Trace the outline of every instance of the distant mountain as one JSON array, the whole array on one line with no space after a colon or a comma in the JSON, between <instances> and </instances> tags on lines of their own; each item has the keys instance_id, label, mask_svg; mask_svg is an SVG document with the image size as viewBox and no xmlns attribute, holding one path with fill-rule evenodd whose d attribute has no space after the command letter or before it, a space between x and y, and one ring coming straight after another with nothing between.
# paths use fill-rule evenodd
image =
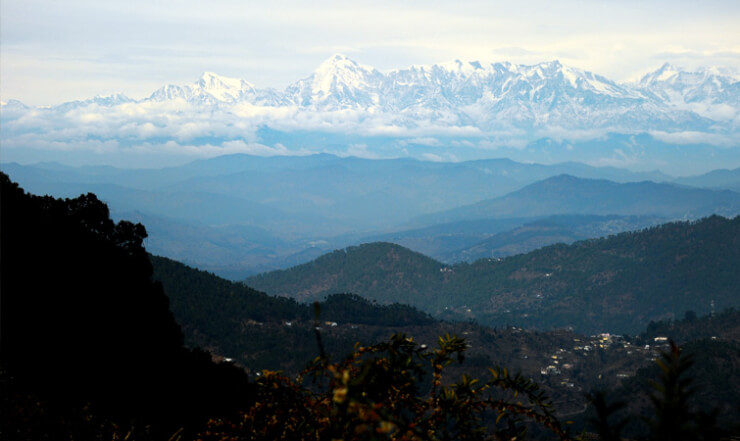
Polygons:
<instances>
[{"instance_id":1,"label":"distant mountain","mask_svg":"<svg viewBox=\"0 0 740 441\"><path fill-rule=\"evenodd\" d=\"M679 178L674 181L679 184L697 187L723 189L728 189L740 192L740 167L733 170L728 170L724 169L711 171L702 175Z\"/></svg>"},{"instance_id":2,"label":"distant mountain","mask_svg":"<svg viewBox=\"0 0 740 441\"><path fill-rule=\"evenodd\" d=\"M491 159L452 163L442 163L404 158L385 160L343 158L328 154L297 156L262 157L247 155L230 155L191 162L182 166L157 169L129 169L104 166L71 167L55 163L43 163L34 165L4 164L0 167L31 192L70 198L92 191L108 203L115 217L135 215L150 225L149 247L158 253L238 280L257 272L287 267L307 261L330 250L360 243L368 236L377 237L370 241L384 241L387 232L414 228L408 222L415 217L504 195L536 181L563 173L584 177L605 176L620 182L673 178L659 173L639 173L612 167L596 167L575 163L545 165L521 163L506 159ZM464 248L497 233L522 225L508 220L504 229L491 225L475 227L468 238L444 228L434 230L445 244L419 248L425 252L435 249L446 252ZM431 230L423 234L428 244Z\"/></svg>"},{"instance_id":3,"label":"distant mountain","mask_svg":"<svg viewBox=\"0 0 740 441\"><path fill-rule=\"evenodd\" d=\"M334 252L301 266L248 278L245 283L269 293L303 299L318 298L336 292L349 292L380 301L397 301L410 304L441 317L469 318L491 325L513 324L545 328L571 326L582 332L637 333L650 322L690 310L703 314L709 313L711 303L719 310L740 305L740 274L736 269L740 263L740 216L730 219L714 216L699 221L670 223L638 232L623 233L605 238L547 247L529 253L501 259L482 259L470 264L445 265L391 244L371 244Z\"/></svg>"},{"instance_id":4,"label":"distant mountain","mask_svg":"<svg viewBox=\"0 0 740 441\"><path fill-rule=\"evenodd\" d=\"M324 62L309 76L290 85L282 92L269 89L261 90L246 81L206 73L194 84L183 86L167 85L156 92L147 100L166 101L181 99L197 105L215 105L244 103L274 107L294 106L325 112L346 109L379 112L406 127L416 127L424 120L447 126L471 126L486 130L517 127L526 129L608 127L634 131L685 129L709 130L717 121L709 111L696 112L682 104L700 102L711 108L712 104L730 105L737 113L740 90L737 79L717 69L686 73L668 65L646 75L636 84L618 84L600 75L563 65L558 60L531 65L516 65L509 63L496 63L484 66L476 62L454 62L395 70L384 74L372 67L362 65L341 54L335 54Z\"/></svg>"},{"instance_id":5,"label":"distant mountain","mask_svg":"<svg viewBox=\"0 0 740 441\"><path fill-rule=\"evenodd\" d=\"M476 219L543 216L557 214L628 215L640 215L655 216L676 219L689 219L714 214L731 216L740 213L740 193L729 191L717 191L685 187L669 184L649 182L617 183L605 180L583 179L567 175L561 175L543 180L501 197L439 213L423 216L416 220L417 224L425 225Z\"/></svg>"},{"instance_id":6,"label":"distant mountain","mask_svg":"<svg viewBox=\"0 0 740 441\"><path fill-rule=\"evenodd\" d=\"M601 237L626 231L636 230L666 222L666 218L647 216L554 215L519 218L484 219L438 224L427 227L397 231L390 233L361 237L361 242L385 241L397 244L449 264L489 257L504 257L528 252L554 243L571 243L578 240Z\"/></svg>"},{"instance_id":7,"label":"distant mountain","mask_svg":"<svg viewBox=\"0 0 740 441\"><path fill-rule=\"evenodd\" d=\"M681 155L640 155L636 150L655 150L664 142L676 146L690 145L725 156L729 152L714 147L737 148L737 119L740 114L740 84L735 74L716 67L690 72L666 65L635 82L621 84L597 74L561 64L558 60L529 65L454 61L427 66L415 66L383 73L338 53L320 64L313 73L288 85L285 90L261 89L245 80L224 77L208 71L190 85L165 85L140 101L117 95L30 109L15 100L2 104L3 144L14 161L36 150L53 152L48 145L105 149L105 154L130 156L129 147L145 148L148 157L198 151L211 155L215 148L228 152L257 152L261 154L298 154L327 152L374 157L481 158L481 149L505 148L513 155L546 139L565 143L563 148L537 151L550 162L590 159L594 152L574 148L574 144L585 141L599 143L610 136L647 136L648 143L628 140L614 149L606 142L598 151L598 161L637 163L649 166L681 162L682 167L692 163Z\"/></svg>"},{"instance_id":8,"label":"distant mountain","mask_svg":"<svg viewBox=\"0 0 740 441\"><path fill-rule=\"evenodd\" d=\"M229 225L223 226L194 224L161 217L136 211L137 212L116 212L114 217L139 222L147 226L148 237L145 242L148 251L160 255L166 255L185 263L198 266L202 270L212 271L230 279L239 280L256 273L299 264L321 255L324 251L316 251L312 255L302 247L285 241L258 227L247 225ZM295 256L305 252L306 256Z\"/></svg>"},{"instance_id":9,"label":"distant mountain","mask_svg":"<svg viewBox=\"0 0 740 441\"><path fill-rule=\"evenodd\" d=\"M740 83L735 73L730 71L717 68L705 68L692 72L687 72L667 63L654 72L644 75L636 84L637 88L647 94L654 94L670 106L679 109L684 109L714 120L725 120L730 121L737 116L736 112L728 111L722 111L723 105L736 110L738 103L737 98L740 91Z\"/></svg>"},{"instance_id":10,"label":"distant mountain","mask_svg":"<svg viewBox=\"0 0 740 441\"><path fill-rule=\"evenodd\" d=\"M489 238L494 235L514 229L533 220L532 218L507 218L505 219L490 219L456 222L433 225L428 227L405 229L388 233L365 236L360 238L361 243L376 242L390 242L429 256L444 262L453 263L459 260L446 260L450 255L457 251L474 245Z\"/></svg>"},{"instance_id":11,"label":"distant mountain","mask_svg":"<svg viewBox=\"0 0 740 441\"><path fill-rule=\"evenodd\" d=\"M529 252L552 244L561 243L569 244L579 240L604 237L627 231L634 231L666 222L665 218L649 216L624 216L568 215L556 215L529 222L508 231L500 232L467 247L461 247L442 255L441 261L452 263L464 261L470 262L484 258L495 258L506 257Z\"/></svg>"}]
</instances>

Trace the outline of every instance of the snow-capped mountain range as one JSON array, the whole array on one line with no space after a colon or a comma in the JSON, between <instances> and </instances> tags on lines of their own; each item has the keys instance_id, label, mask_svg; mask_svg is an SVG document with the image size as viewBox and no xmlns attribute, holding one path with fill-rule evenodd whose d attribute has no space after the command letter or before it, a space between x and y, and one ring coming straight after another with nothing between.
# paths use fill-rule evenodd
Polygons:
<instances>
[{"instance_id":1,"label":"snow-capped mountain range","mask_svg":"<svg viewBox=\"0 0 740 441\"><path fill-rule=\"evenodd\" d=\"M446 124L472 124L483 129L503 124L533 128L549 124L567 127L617 125L643 125L645 129L691 124L707 128L719 123L737 122L737 112L740 108L740 83L736 77L714 68L693 72L685 72L667 64L632 84L618 84L600 75L566 66L556 61L527 66L501 62L482 67L481 63L457 61L429 66L415 66L383 74L374 68L362 65L338 53L325 61L311 75L292 84L283 93L272 89L258 89L247 81L222 77L207 72L194 84L182 86L168 85L158 90L145 100L161 101L181 98L193 104L234 104L244 102L260 106L278 107L293 106L318 111L334 111L350 109L404 116L413 119L434 116L447 119ZM718 118L712 106L725 106L735 110L735 116L728 111ZM694 107L695 102L703 104L701 108Z\"/></svg>"},{"instance_id":2,"label":"snow-capped mountain range","mask_svg":"<svg viewBox=\"0 0 740 441\"><path fill-rule=\"evenodd\" d=\"M460 61L381 72L338 54L324 61L311 75L288 86L285 90L263 89L241 79L226 78L209 72L190 85L165 85L146 98L137 100L119 94L33 109L13 100L2 104L3 143L12 146L49 144L74 141L91 144L111 143L124 146L165 144L221 146L241 144L282 145L279 137L268 140L262 135L265 130L287 134L301 132L341 134L349 144L352 136L426 139L431 144L458 139L501 145L522 145L544 138L580 140L600 138L607 134L648 134L676 141L686 140L730 147L740 146L740 83L738 74L717 67L688 72L667 64L631 83L617 83L606 77L551 61L533 65L519 65L506 62L487 65Z\"/></svg>"},{"instance_id":3,"label":"snow-capped mountain range","mask_svg":"<svg viewBox=\"0 0 740 441\"><path fill-rule=\"evenodd\" d=\"M292 84L282 92L272 89L259 89L247 81L206 73L195 83L182 86L166 85L141 102L181 100L199 106L247 104L263 107L289 107L317 112L362 111L374 115L382 114L403 125L413 127L420 121L429 121L446 126L473 126L485 132L506 129L523 129L528 131L556 127L568 129L610 128L626 131L669 130L732 130L737 126L740 109L740 83L736 77L716 68L687 73L667 64L634 83L618 84L600 75L566 66L556 61L527 66L508 63L497 63L486 66L476 62L457 61L429 66L416 66L384 73L337 54L322 63L311 75Z\"/></svg>"}]
</instances>

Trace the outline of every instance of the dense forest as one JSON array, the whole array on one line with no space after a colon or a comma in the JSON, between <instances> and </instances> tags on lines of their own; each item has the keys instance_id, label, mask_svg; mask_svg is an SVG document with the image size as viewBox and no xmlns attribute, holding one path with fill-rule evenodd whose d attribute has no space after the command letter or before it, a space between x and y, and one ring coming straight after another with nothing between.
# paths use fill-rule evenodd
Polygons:
<instances>
[{"instance_id":1,"label":"dense forest","mask_svg":"<svg viewBox=\"0 0 740 441\"><path fill-rule=\"evenodd\" d=\"M306 264L247 278L246 283L267 293L303 299L319 299L334 292L351 292L380 302L395 301L413 305L438 317L457 319L472 319L490 326L513 325L546 329L570 327L582 332L640 333L652 321L681 317L686 310L708 315L713 305L718 310L738 306L740 275L736 268L740 260L740 216L730 220L717 215L696 221L670 223L634 232L627 232L604 238L550 246L529 253L501 259L482 259L470 264L445 265L392 244L374 243L336 251Z\"/></svg>"}]
</instances>

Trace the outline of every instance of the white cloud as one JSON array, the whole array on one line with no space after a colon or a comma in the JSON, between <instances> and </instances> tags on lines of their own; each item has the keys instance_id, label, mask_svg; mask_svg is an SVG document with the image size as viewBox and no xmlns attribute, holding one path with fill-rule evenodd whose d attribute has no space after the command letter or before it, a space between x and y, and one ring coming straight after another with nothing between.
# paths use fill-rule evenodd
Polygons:
<instances>
[{"instance_id":1,"label":"white cloud","mask_svg":"<svg viewBox=\"0 0 740 441\"><path fill-rule=\"evenodd\" d=\"M441 156L436 154L430 153L426 153L422 154L423 158L429 161L436 162L443 162L446 160Z\"/></svg>"},{"instance_id":2,"label":"white cloud","mask_svg":"<svg viewBox=\"0 0 740 441\"><path fill-rule=\"evenodd\" d=\"M438 147L444 145L437 138L431 137L416 137L406 140L402 141L402 145L408 145L412 144L428 146L433 147Z\"/></svg>"},{"instance_id":3,"label":"white cloud","mask_svg":"<svg viewBox=\"0 0 740 441\"><path fill-rule=\"evenodd\" d=\"M481 140L477 143L476 147L483 150L497 150L505 148L509 149L522 150L526 148L529 142L525 139L519 139L515 138L511 139L501 138L489 138Z\"/></svg>"},{"instance_id":4,"label":"white cloud","mask_svg":"<svg viewBox=\"0 0 740 441\"><path fill-rule=\"evenodd\" d=\"M378 154L368 149L367 144L350 144L347 148L345 152L339 152L337 155L345 157L354 157L368 159L379 159L380 157Z\"/></svg>"},{"instance_id":5,"label":"white cloud","mask_svg":"<svg viewBox=\"0 0 740 441\"><path fill-rule=\"evenodd\" d=\"M659 140L667 143L676 144L706 144L723 147L740 147L740 139L734 136L725 135L690 131L675 132L653 131L649 131L650 135Z\"/></svg>"}]
</instances>

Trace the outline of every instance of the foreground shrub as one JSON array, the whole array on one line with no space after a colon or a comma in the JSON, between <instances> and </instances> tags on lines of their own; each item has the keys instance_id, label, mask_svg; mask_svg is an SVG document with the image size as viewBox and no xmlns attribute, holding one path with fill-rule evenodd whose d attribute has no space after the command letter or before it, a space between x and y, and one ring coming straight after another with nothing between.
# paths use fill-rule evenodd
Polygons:
<instances>
[{"instance_id":1,"label":"foreground shrub","mask_svg":"<svg viewBox=\"0 0 740 441\"><path fill-rule=\"evenodd\" d=\"M525 423L534 423L547 430L556 438L567 439L567 435L553 414L550 401L534 382L519 375L511 375L503 368L490 368L491 378L485 383L464 375L457 382L449 382L445 375L445 368L455 362L462 362L466 345L463 339L449 335L440 338L437 349L430 349L401 334L396 334L386 342L368 346L356 346L353 352L337 363L321 355L297 378L291 379L279 372L265 371L258 378L256 404L241 413L237 421L211 420L206 431L199 435L203 441L230 440L371 440L380 439L403 440L453 440L512 439L523 436L527 427Z\"/></svg>"}]
</instances>

